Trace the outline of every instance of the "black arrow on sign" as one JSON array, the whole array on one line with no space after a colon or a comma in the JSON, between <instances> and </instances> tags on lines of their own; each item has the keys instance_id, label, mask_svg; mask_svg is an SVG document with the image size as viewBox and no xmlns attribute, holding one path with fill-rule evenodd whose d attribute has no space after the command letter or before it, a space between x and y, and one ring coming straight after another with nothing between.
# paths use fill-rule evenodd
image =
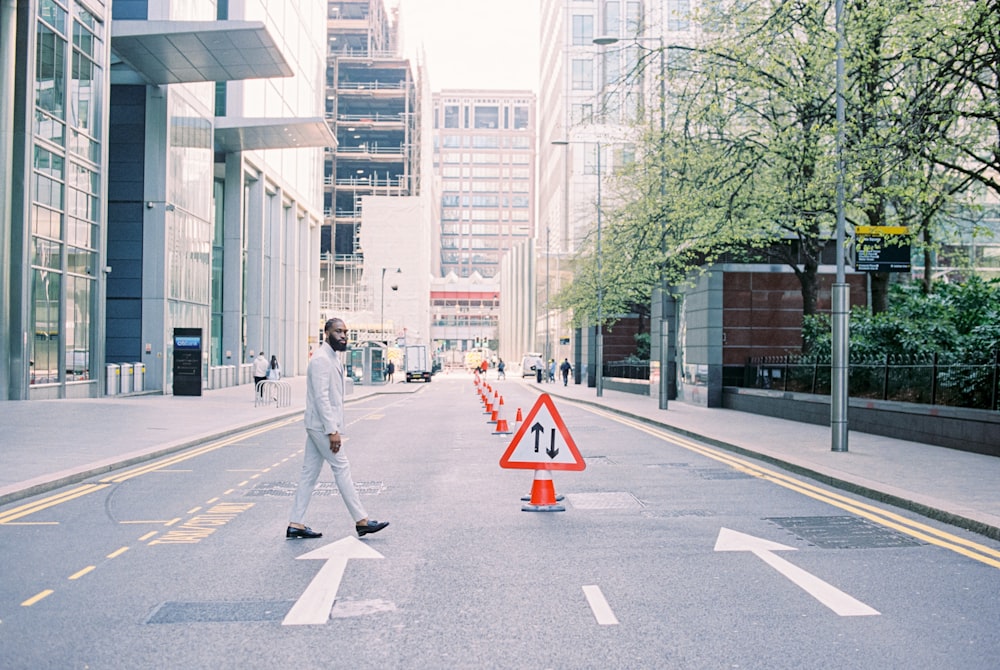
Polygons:
<instances>
[{"instance_id":1,"label":"black arrow on sign","mask_svg":"<svg viewBox=\"0 0 1000 670\"><path fill-rule=\"evenodd\" d=\"M549 448L546 452L550 459L554 459L559 453L559 449L555 447L556 432L553 428L551 435L551 444Z\"/></svg>"},{"instance_id":2,"label":"black arrow on sign","mask_svg":"<svg viewBox=\"0 0 1000 670\"><path fill-rule=\"evenodd\" d=\"M534 452L539 453L540 434L544 432L544 427L540 423L536 422L531 428L531 432L534 433L535 441Z\"/></svg>"}]
</instances>

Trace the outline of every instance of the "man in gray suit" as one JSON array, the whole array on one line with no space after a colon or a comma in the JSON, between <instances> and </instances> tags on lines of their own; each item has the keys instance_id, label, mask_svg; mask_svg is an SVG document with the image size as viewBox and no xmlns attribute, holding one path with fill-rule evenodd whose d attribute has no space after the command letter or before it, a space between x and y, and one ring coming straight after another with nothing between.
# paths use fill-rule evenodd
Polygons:
<instances>
[{"instance_id":1,"label":"man in gray suit","mask_svg":"<svg viewBox=\"0 0 1000 670\"><path fill-rule=\"evenodd\" d=\"M304 422L308 434L300 481L295 497L290 521L286 533L286 539L305 539L318 538L323 535L305 526L303 520L324 461L330 464L339 492L356 524L356 530L359 536L377 532L386 527L389 523L370 520L361 502L353 481L348 460L342 450L342 433L345 426L344 415L344 398L346 391L345 370L339 354L347 350L347 327L343 320L335 318L327 321L324 328L325 340L314 353L307 367L307 389Z\"/></svg>"}]
</instances>

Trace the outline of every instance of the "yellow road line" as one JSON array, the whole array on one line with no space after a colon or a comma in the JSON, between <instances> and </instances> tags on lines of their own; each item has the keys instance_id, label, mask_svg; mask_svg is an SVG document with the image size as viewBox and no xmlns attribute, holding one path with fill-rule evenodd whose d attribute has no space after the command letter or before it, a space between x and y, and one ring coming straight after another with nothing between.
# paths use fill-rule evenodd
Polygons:
<instances>
[{"instance_id":1,"label":"yellow road line","mask_svg":"<svg viewBox=\"0 0 1000 670\"><path fill-rule=\"evenodd\" d=\"M69 580L75 580L80 578L92 571L97 567L92 565L84 568L73 574L68 577Z\"/></svg>"},{"instance_id":2,"label":"yellow road line","mask_svg":"<svg viewBox=\"0 0 1000 670\"><path fill-rule=\"evenodd\" d=\"M108 484L86 484L49 497L38 500L10 509L0 514L0 524L15 520L54 506L83 496L108 487Z\"/></svg>"},{"instance_id":3,"label":"yellow road line","mask_svg":"<svg viewBox=\"0 0 1000 670\"><path fill-rule=\"evenodd\" d=\"M159 470L221 448L242 440L300 421L302 417L294 417L283 421L265 426L189 450L103 479L95 484L84 484L56 494L18 506L0 513L0 525L5 524L54 506L106 488L115 483L120 483L147 473Z\"/></svg>"},{"instance_id":4,"label":"yellow road line","mask_svg":"<svg viewBox=\"0 0 1000 670\"><path fill-rule=\"evenodd\" d=\"M45 589L31 598L22 602L21 606L29 607L35 604L46 597L55 592L51 589Z\"/></svg>"},{"instance_id":5,"label":"yellow road line","mask_svg":"<svg viewBox=\"0 0 1000 670\"><path fill-rule=\"evenodd\" d=\"M580 405L583 409L646 433L659 439L725 464L738 470L833 506L920 540L967 557L1000 570L1000 551L957 536L903 516L822 488L717 448L703 445L643 423L601 410Z\"/></svg>"}]
</instances>

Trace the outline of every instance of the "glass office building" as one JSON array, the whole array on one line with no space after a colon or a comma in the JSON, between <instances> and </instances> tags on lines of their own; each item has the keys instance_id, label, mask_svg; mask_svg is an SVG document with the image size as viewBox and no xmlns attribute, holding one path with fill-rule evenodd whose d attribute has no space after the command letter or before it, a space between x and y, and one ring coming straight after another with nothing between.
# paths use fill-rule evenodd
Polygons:
<instances>
[{"instance_id":1,"label":"glass office building","mask_svg":"<svg viewBox=\"0 0 1000 670\"><path fill-rule=\"evenodd\" d=\"M232 385L249 379L245 369L249 350L277 355L287 375L304 371L311 337L318 333L318 258L323 150L336 144L323 119L325 12L323 4L257 0L238 3L170 0L54 0L32 0L2 5L0 63L4 90L0 98L0 217L0 319L0 399L93 397L113 392L107 366L144 368L143 386L129 391L171 393L172 334L175 328L200 328L204 334L204 386Z\"/></svg>"}]
</instances>

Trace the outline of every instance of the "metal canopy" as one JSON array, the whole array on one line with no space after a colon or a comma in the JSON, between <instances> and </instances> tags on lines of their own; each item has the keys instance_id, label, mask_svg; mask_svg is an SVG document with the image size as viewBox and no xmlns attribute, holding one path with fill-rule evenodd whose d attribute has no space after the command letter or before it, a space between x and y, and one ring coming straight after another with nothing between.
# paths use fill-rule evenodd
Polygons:
<instances>
[{"instance_id":1,"label":"metal canopy","mask_svg":"<svg viewBox=\"0 0 1000 670\"><path fill-rule=\"evenodd\" d=\"M255 150L319 147L336 147L337 141L323 117L287 118L253 118L217 117L215 121L215 145L217 150L232 152Z\"/></svg>"},{"instance_id":2,"label":"metal canopy","mask_svg":"<svg viewBox=\"0 0 1000 670\"><path fill-rule=\"evenodd\" d=\"M152 85L213 81L220 81L293 76L293 71L261 21L146 21L124 20L112 22L112 51Z\"/></svg>"}]
</instances>

